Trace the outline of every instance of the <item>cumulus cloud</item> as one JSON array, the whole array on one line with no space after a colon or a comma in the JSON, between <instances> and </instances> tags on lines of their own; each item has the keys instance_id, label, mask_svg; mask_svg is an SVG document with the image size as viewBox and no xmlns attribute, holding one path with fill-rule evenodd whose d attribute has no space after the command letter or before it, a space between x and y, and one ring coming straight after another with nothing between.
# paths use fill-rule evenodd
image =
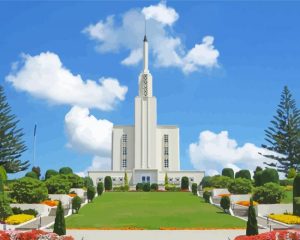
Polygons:
<instances>
[{"instance_id":1,"label":"cumulus cloud","mask_svg":"<svg viewBox=\"0 0 300 240\"><path fill-rule=\"evenodd\" d=\"M92 160L92 161L91 165L84 170L85 171L77 172L76 174L82 177L87 176L88 171L94 170L93 171L99 170L103 171L106 170L110 170L111 168L111 159L107 157L95 156L94 156Z\"/></svg>"},{"instance_id":2,"label":"cumulus cloud","mask_svg":"<svg viewBox=\"0 0 300 240\"><path fill-rule=\"evenodd\" d=\"M220 133L216 133L209 131L204 131L200 133L198 141L190 144L189 147L189 154L191 162L196 169L206 170L208 174L213 175L220 172L225 167L230 167L237 171L241 169L247 169L254 170L258 166L263 166L263 162L267 161L270 162L269 160L257 153L260 153L266 154L270 152L255 145L251 143L246 143L242 146L238 146L237 141L229 138L229 135L227 131L221 131Z\"/></svg>"},{"instance_id":3,"label":"cumulus cloud","mask_svg":"<svg viewBox=\"0 0 300 240\"><path fill-rule=\"evenodd\" d=\"M104 158L109 158L111 153L111 144L113 123L107 120L103 119L98 119L94 116L90 114L89 109L75 106L65 115L65 127L68 139L68 143L67 146L81 152L86 153L92 154Z\"/></svg>"},{"instance_id":4,"label":"cumulus cloud","mask_svg":"<svg viewBox=\"0 0 300 240\"><path fill-rule=\"evenodd\" d=\"M10 82L18 90L27 92L35 97L43 99L55 104L77 105L82 107L95 108L102 110L111 110L118 101L124 100L127 92L127 86L121 86L117 79L109 78L100 78L97 82L89 79L85 80L84 81L80 75L75 75L63 65L58 55L51 52L43 52L36 56L22 55L21 61L13 64L11 72L6 78L6 81Z\"/></svg>"},{"instance_id":5,"label":"cumulus cloud","mask_svg":"<svg viewBox=\"0 0 300 240\"><path fill-rule=\"evenodd\" d=\"M147 18L147 34L149 42L150 50L154 59L154 64L159 67L178 67L185 73L189 73L209 68L210 69L218 66L219 51L214 46L214 38L211 36L203 36L201 43L196 43L194 47L190 49L186 49L180 38L174 33L173 26L179 18L179 15L174 8L168 7L164 1L155 5L151 5L142 9L132 9L121 15L121 23L118 24L114 15L109 16L105 19L86 27L83 31L86 34L97 43L96 49L101 53L110 52L116 52L124 49L129 51L129 55L120 62L125 65L137 65L142 59L142 40L145 30L144 22Z\"/></svg>"}]
</instances>

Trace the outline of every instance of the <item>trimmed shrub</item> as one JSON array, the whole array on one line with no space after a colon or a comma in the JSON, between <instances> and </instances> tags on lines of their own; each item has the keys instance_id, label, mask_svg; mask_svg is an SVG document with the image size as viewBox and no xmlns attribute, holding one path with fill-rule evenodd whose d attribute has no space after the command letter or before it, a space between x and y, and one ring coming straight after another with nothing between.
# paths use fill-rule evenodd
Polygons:
<instances>
[{"instance_id":1,"label":"trimmed shrub","mask_svg":"<svg viewBox=\"0 0 300 240\"><path fill-rule=\"evenodd\" d=\"M0 194L0 221L3 221L8 217L14 214L13 213L13 212L10 206L9 200L8 200L6 196L3 195L5 194Z\"/></svg>"},{"instance_id":2,"label":"trimmed shrub","mask_svg":"<svg viewBox=\"0 0 300 240\"><path fill-rule=\"evenodd\" d=\"M181 188L176 186L177 185L169 184L165 186L165 190L169 192L178 192L182 189Z\"/></svg>"},{"instance_id":3,"label":"trimmed shrub","mask_svg":"<svg viewBox=\"0 0 300 240\"><path fill-rule=\"evenodd\" d=\"M80 209L81 205L82 202L80 197L79 196L75 196L72 200L72 210L76 212L74 213L78 213L79 209Z\"/></svg>"},{"instance_id":4,"label":"trimmed shrub","mask_svg":"<svg viewBox=\"0 0 300 240\"><path fill-rule=\"evenodd\" d=\"M90 185L87 189L87 198L89 202L92 202L95 196L95 188L91 186Z\"/></svg>"},{"instance_id":5,"label":"trimmed shrub","mask_svg":"<svg viewBox=\"0 0 300 240\"><path fill-rule=\"evenodd\" d=\"M223 209L225 213L226 212L229 210L230 206L230 198L227 196L222 196L220 203L220 205Z\"/></svg>"},{"instance_id":6,"label":"trimmed shrub","mask_svg":"<svg viewBox=\"0 0 300 240\"><path fill-rule=\"evenodd\" d=\"M293 186L294 181L293 177L292 179L283 179L279 180L281 186Z\"/></svg>"},{"instance_id":7,"label":"trimmed shrub","mask_svg":"<svg viewBox=\"0 0 300 240\"><path fill-rule=\"evenodd\" d=\"M45 176L45 180L46 180L52 177L53 176L60 174L56 171L52 169L50 169L46 171Z\"/></svg>"},{"instance_id":8,"label":"trimmed shrub","mask_svg":"<svg viewBox=\"0 0 300 240\"><path fill-rule=\"evenodd\" d=\"M248 209L248 217L246 233L247 236L256 235L258 234L258 229L256 215L255 209L253 205L253 200L251 197L250 201L250 205Z\"/></svg>"},{"instance_id":9,"label":"trimmed shrub","mask_svg":"<svg viewBox=\"0 0 300 240\"><path fill-rule=\"evenodd\" d=\"M216 175L211 178L211 183L212 187L217 188L228 188L229 186L233 181L234 180L230 178L225 176Z\"/></svg>"},{"instance_id":10,"label":"trimmed shrub","mask_svg":"<svg viewBox=\"0 0 300 240\"><path fill-rule=\"evenodd\" d=\"M59 174L73 174L73 170L69 167L62 167L61 169L60 167Z\"/></svg>"},{"instance_id":11,"label":"trimmed shrub","mask_svg":"<svg viewBox=\"0 0 300 240\"><path fill-rule=\"evenodd\" d=\"M298 204L298 200L300 196L300 174L297 174L294 179L293 186L293 211L294 215L300 216L300 201Z\"/></svg>"},{"instance_id":12,"label":"trimmed shrub","mask_svg":"<svg viewBox=\"0 0 300 240\"><path fill-rule=\"evenodd\" d=\"M256 187L264 185L262 183L262 173L263 171L261 167L256 167L256 170L254 172L254 177L253 175L254 183Z\"/></svg>"},{"instance_id":13,"label":"trimmed shrub","mask_svg":"<svg viewBox=\"0 0 300 240\"><path fill-rule=\"evenodd\" d=\"M143 186L143 191L145 192L149 192L151 190L150 185L150 183L144 183Z\"/></svg>"},{"instance_id":14,"label":"trimmed shrub","mask_svg":"<svg viewBox=\"0 0 300 240\"><path fill-rule=\"evenodd\" d=\"M235 194L246 194L251 193L252 189L252 184L250 180L243 178L237 178L229 185L228 189L230 193Z\"/></svg>"},{"instance_id":15,"label":"trimmed shrub","mask_svg":"<svg viewBox=\"0 0 300 240\"><path fill-rule=\"evenodd\" d=\"M245 170L241 170L237 172L236 171L235 178L243 178L251 180L251 175L249 170L247 170L243 169Z\"/></svg>"},{"instance_id":16,"label":"trimmed shrub","mask_svg":"<svg viewBox=\"0 0 300 240\"><path fill-rule=\"evenodd\" d=\"M158 189L158 184L156 183L152 183L150 187L152 191L157 191Z\"/></svg>"},{"instance_id":17,"label":"trimmed shrub","mask_svg":"<svg viewBox=\"0 0 300 240\"><path fill-rule=\"evenodd\" d=\"M284 193L284 188L279 185L275 183L267 183L262 186L258 187L254 190L253 199L255 201L259 203L270 204L280 203L281 199L285 196Z\"/></svg>"},{"instance_id":18,"label":"trimmed shrub","mask_svg":"<svg viewBox=\"0 0 300 240\"><path fill-rule=\"evenodd\" d=\"M210 176L207 176L203 177L200 183L200 185L203 187L201 188L212 187L212 177Z\"/></svg>"},{"instance_id":19,"label":"trimmed shrub","mask_svg":"<svg viewBox=\"0 0 300 240\"><path fill-rule=\"evenodd\" d=\"M230 179L234 179L234 172L232 168L224 168L222 171L222 176L226 176L232 178Z\"/></svg>"},{"instance_id":20,"label":"trimmed shrub","mask_svg":"<svg viewBox=\"0 0 300 240\"><path fill-rule=\"evenodd\" d=\"M136 187L136 191L143 191L143 183L137 183Z\"/></svg>"},{"instance_id":21,"label":"trimmed shrub","mask_svg":"<svg viewBox=\"0 0 300 240\"><path fill-rule=\"evenodd\" d=\"M13 207L11 208L14 215L22 214L23 212L21 208L17 207Z\"/></svg>"},{"instance_id":22,"label":"trimmed shrub","mask_svg":"<svg viewBox=\"0 0 300 240\"><path fill-rule=\"evenodd\" d=\"M38 214L38 212L34 209L25 209L27 210L23 210L21 214L33 215L35 218Z\"/></svg>"},{"instance_id":23,"label":"trimmed shrub","mask_svg":"<svg viewBox=\"0 0 300 240\"><path fill-rule=\"evenodd\" d=\"M294 179L297 174L296 169L294 168L290 168L287 174L287 178L293 179L293 177Z\"/></svg>"},{"instance_id":24,"label":"trimmed shrub","mask_svg":"<svg viewBox=\"0 0 300 240\"><path fill-rule=\"evenodd\" d=\"M127 186L128 186L129 182L128 184L128 178L127 173L125 170L124 179L124 185Z\"/></svg>"},{"instance_id":25,"label":"trimmed shrub","mask_svg":"<svg viewBox=\"0 0 300 240\"><path fill-rule=\"evenodd\" d=\"M206 203L209 203L209 200L211 196L211 192L207 191L204 191L203 193L203 197Z\"/></svg>"},{"instance_id":26,"label":"trimmed shrub","mask_svg":"<svg viewBox=\"0 0 300 240\"><path fill-rule=\"evenodd\" d=\"M104 187L103 182L98 182L97 187L97 192L98 196L101 196L104 190Z\"/></svg>"},{"instance_id":27,"label":"trimmed shrub","mask_svg":"<svg viewBox=\"0 0 300 240\"><path fill-rule=\"evenodd\" d=\"M181 178L181 190L187 190L189 187L189 181L188 177L185 176Z\"/></svg>"},{"instance_id":28,"label":"trimmed shrub","mask_svg":"<svg viewBox=\"0 0 300 240\"><path fill-rule=\"evenodd\" d=\"M49 194L68 194L72 185L72 183L63 175L54 175L45 181L46 186L48 190Z\"/></svg>"},{"instance_id":29,"label":"trimmed shrub","mask_svg":"<svg viewBox=\"0 0 300 240\"><path fill-rule=\"evenodd\" d=\"M83 178L84 183L84 187L88 188L90 186L94 186L93 180L88 176Z\"/></svg>"},{"instance_id":30,"label":"trimmed shrub","mask_svg":"<svg viewBox=\"0 0 300 240\"><path fill-rule=\"evenodd\" d=\"M198 189L197 183L193 183L192 186L192 191L193 195L197 195L197 187Z\"/></svg>"},{"instance_id":31,"label":"trimmed shrub","mask_svg":"<svg viewBox=\"0 0 300 240\"><path fill-rule=\"evenodd\" d=\"M36 173L32 171L31 172L27 172L25 175L25 177L27 177L35 179L39 179Z\"/></svg>"},{"instance_id":32,"label":"trimmed shrub","mask_svg":"<svg viewBox=\"0 0 300 240\"><path fill-rule=\"evenodd\" d=\"M279 184L279 176L277 170L269 168L265 168L267 169L263 170L262 175L262 185L265 185L263 184L271 182Z\"/></svg>"},{"instance_id":33,"label":"trimmed shrub","mask_svg":"<svg viewBox=\"0 0 300 240\"><path fill-rule=\"evenodd\" d=\"M55 221L54 226L54 230L53 232L61 236L66 234L66 228L64 214L64 208L63 208L60 200L59 203L57 207Z\"/></svg>"},{"instance_id":34,"label":"trimmed shrub","mask_svg":"<svg viewBox=\"0 0 300 240\"><path fill-rule=\"evenodd\" d=\"M168 176L166 172L165 174L165 177L164 182L165 186L169 184L168 180Z\"/></svg>"},{"instance_id":35,"label":"trimmed shrub","mask_svg":"<svg viewBox=\"0 0 300 240\"><path fill-rule=\"evenodd\" d=\"M108 191L112 190L112 178L110 176L106 176L104 180L104 186L106 191Z\"/></svg>"},{"instance_id":36,"label":"trimmed shrub","mask_svg":"<svg viewBox=\"0 0 300 240\"><path fill-rule=\"evenodd\" d=\"M11 190L11 197L15 199L18 203L39 203L44 200L48 198L48 191L46 187L44 182L31 178L25 177L15 181L12 185Z\"/></svg>"}]
</instances>

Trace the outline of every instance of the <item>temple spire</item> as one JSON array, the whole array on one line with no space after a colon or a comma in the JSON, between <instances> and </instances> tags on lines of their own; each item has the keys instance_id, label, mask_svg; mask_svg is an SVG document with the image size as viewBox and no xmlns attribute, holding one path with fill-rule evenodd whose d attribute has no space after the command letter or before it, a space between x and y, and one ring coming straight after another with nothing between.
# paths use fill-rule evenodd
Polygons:
<instances>
[{"instance_id":1,"label":"temple spire","mask_svg":"<svg viewBox=\"0 0 300 240\"><path fill-rule=\"evenodd\" d=\"M145 33L143 44L143 63L144 61L143 71L144 73L148 73L149 72L148 67L148 43L146 34Z\"/></svg>"}]
</instances>

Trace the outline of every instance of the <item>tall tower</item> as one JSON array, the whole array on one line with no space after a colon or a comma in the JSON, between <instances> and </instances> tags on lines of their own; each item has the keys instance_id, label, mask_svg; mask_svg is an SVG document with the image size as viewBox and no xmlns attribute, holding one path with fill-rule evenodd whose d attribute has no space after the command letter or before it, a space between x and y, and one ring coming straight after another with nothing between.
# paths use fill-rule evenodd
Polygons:
<instances>
[{"instance_id":1,"label":"tall tower","mask_svg":"<svg viewBox=\"0 0 300 240\"><path fill-rule=\"evenodd\" d=\"M135 99L135 169L144 169L157 168L156 163L156 131L157 119L156 102L156 98L152 96L152 76L149 71L148 66L148 42L145 34L143 44L143 69L139 76L139 95Z\"/></svg>"}]
</instances>

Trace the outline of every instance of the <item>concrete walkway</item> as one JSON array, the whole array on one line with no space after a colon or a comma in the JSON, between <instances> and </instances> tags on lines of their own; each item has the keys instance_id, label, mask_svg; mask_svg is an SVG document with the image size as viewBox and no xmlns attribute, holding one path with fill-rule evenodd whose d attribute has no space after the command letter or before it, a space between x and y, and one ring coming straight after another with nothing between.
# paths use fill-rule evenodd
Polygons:
<instances>
[{"instance_id":1,"label":"concrete walkway","mask_svg":"<svg viewBox=\"0 0 300 240\"><path fill-rule=\"evenodd\" d=\"M77 240L133 240L189 240L233 240L236 236L241 235L245 235L245 230L170 230L133 230L129 231L125 230L67 230L67 234L73 236ZM268 231L266 230L260 230L260 233Z\"/></svg>"}]
</instances>

